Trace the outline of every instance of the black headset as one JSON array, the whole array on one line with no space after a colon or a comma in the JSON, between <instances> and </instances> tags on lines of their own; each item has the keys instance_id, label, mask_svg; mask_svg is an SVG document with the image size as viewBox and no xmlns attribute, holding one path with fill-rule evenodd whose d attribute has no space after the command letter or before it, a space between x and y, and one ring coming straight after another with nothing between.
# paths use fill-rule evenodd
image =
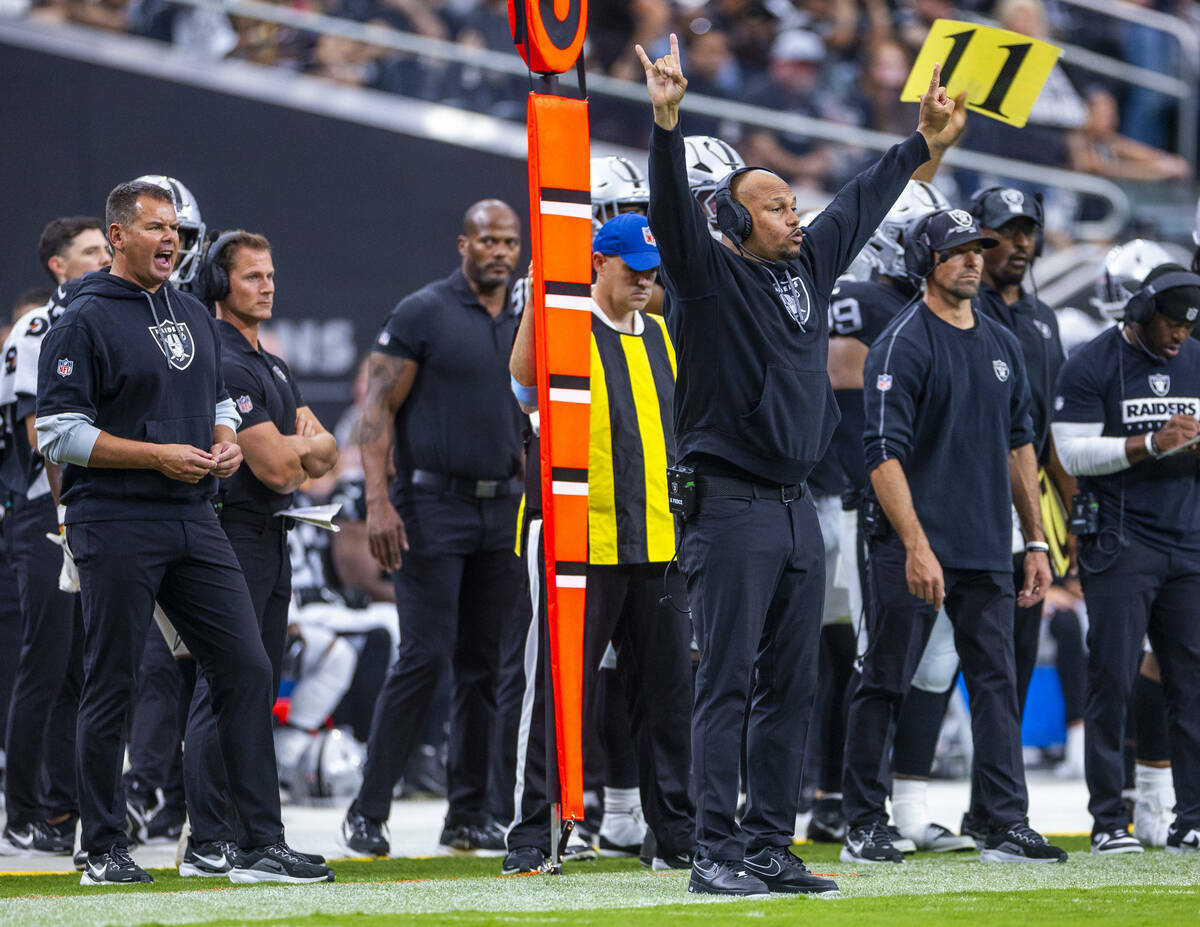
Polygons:
<instances>
[{"instance_id":1,"label":"black headset","mask_svg":"<svg viewBox=\"0 0 1200 927\"><path fill-rule=\"evenodd\" d=\"M1124 310L1124 321L1145 324L1151 320L1156 311L1156 297L1165 290L1186 287L1200 287L1200 275L1184 271L1166 273L1143 285L1128 301Z\"/></svg>"},{"instance_id":2,"label":"black headset","mask_svg":"<svg viewBox=\"0 0 1200 927\"><path fill-rule=\"evenodd\" d=\"M1006 191L1015 188L1003 186L993 186L978 190L970 198L968 210L980 225L997 230L1006 221L1026 215L1024 213L1013 214L1006 202L1003 208L990 205ZM1043 254L1045 216L1041 193L1027 195L1022 192L1022 196L1033 202L1033 218L1035 225L1033 258L1038 258Z\"/></svg>"},{"instance_id":3,"label":"black headset","mask_svg":"<svg viewBox=\"0 0 1200 927\"><path fill-rule=\"evenodd\" d=\"M928 277L934 270L937 260L933 250L928 230L929 223L934 217L949 212L943 209L929 213L917 220L912 229L904 237L904 257L906 270L911 278L920 281Z\"/></svg>"},{"instance_id":4,"label":"black headset","mask_svg":"<svg viewBox=\"0 0 1200 927\"><path fill-rule=\"evenodd\" d=\"M230 291L230 281L226 269L218 264L216 260L233 239L243 234L242 229L224 232L210 244L202 259L195 283L195 295L210 308L228 296Z\"/></svg>"},{"instance_id":5,"label":"black headset","mask_svg":"<svg viewBox=\"0 0 1200 927\"><path fill-rule=\"evenodd\" d=\"M745 173L760 170L780 176L775 172L768 169L754 166L746 166L729 172L718 184L713 193L713 201L718 229L738 246L752 235L753 227L752 216L747 208L733 197L731 187L734 180Z\"/></svg>"}]
</instances>

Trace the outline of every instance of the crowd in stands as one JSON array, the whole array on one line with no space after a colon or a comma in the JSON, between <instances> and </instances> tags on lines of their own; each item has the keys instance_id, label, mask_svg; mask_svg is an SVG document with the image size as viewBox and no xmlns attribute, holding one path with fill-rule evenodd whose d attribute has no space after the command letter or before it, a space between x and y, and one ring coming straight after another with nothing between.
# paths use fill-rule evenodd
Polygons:
<instances>
[{"instance_id":1,"label":"crowd in stands","mask_svg":"<svg viewBox=\"0 0 1200 927\"><path fill-rule=\"evenodd\" d=\"M916 107L896 100L932 22L939 18L977 19L1062 45L1075 45L1153 72L1178 76L1181 47L1176 37L1152 27L1105 17L1059 0L769 0L634 0L627 4L591 5L587 67L620 78L640 79L640 67L630 51L635 42L660 56L672 31L682 36L691 92L881 131L908 134ZM361 86L454 105L504 118L521 119L528 82L521 77L403 53L332 35L307 32L260 20L228 15L218 6L198 7L157 0L33 0L26 14L30 19L79 22L171 42L212 58L232 57ZM977 118L963 146L1122 180L1158 180L1191 177L1188 162L1167 152L1176 144L1177 100L1167 95L1068 62L1055 69L1023 131ZM392 28L434 39L502 52L513 50L505 0L297 0L288 7ZM786 130L774 131L692 115L688 131L725 137L750 161L771 166L802 187L833 189L859 169L869 155ZM594 95L592 102L593 135L600 140L639 146L645 145L645 115L618 100ZM1199 5L1182 0L1132 0L1137 4L1181 17L1181 28L1200 28Z\"/></svg>"}]
</instances>

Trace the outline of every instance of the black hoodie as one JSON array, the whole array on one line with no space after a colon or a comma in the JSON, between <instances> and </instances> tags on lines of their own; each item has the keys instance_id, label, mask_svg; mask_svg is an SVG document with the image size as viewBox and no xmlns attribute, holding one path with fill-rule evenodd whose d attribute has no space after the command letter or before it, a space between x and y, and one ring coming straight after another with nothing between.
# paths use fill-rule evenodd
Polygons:
<instances>
[{"instance_id":1,"label":"black hoodie","mask_svg":"<svg viewBox=\"0 0 1200 927\"><path fill-rule=\"evenodd\" d=\"M679 458L706 472L733 467L732 475L745 474L765 483L793 484L804 481L825 452L840 415L827 374L829 298L836 279L853 260L903 190L913 171L930 157L924 138L915 133L846 185L806 231L798 260L761 264L713 241L703 214L688 187L682 128L666 131L655 124L651 134L649 224L657 242L671 308L668 319L679 359L675 395L675 428Z\"/></svg>"},{"instance_id":2,"label":"black hoodie","mask_svg":"<svg viewBox=\"0 0 1200 927\"><path fill-rule=\"evenodd\" d=\"M200 301L166 283L152 294L135 284L102 270L84 275L61 318L46 335L39 363L37 418L82 412L96 427L116 437L159 444L186 443L206 451L213 445L216 403L228 398L221 373L221 348L214 321ZM217 481L211 475L194 484L173 480L153 470L87 468L68 464L64 467L62 500L67 506L67 522L165 518L187 520L212 518Z\"/></svg>"}]
</instances>

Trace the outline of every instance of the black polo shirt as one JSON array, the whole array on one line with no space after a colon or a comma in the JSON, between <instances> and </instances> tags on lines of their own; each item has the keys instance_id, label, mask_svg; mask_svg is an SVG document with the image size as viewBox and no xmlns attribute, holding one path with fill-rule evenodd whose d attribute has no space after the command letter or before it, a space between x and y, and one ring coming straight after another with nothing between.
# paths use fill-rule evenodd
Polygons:
<instances>
[{"instance_id":1,"label":"black polo shirt","mask_svg":"<svg viewBox=\"0 0 1200 927\"><path fill-rule=\"evenodd\" d=\"M519 473L522 458L520 410L510 388L509 360L519 317L508 302L494 319L479 302L460 269L445 279L434 282L402 300L392 312L374 346L374 351L415 361L419 366L411 391L395 416L395 461L398 477L417 469L468 480L502 480Z\"/></svg>"},{"instance_id":2,"label":"black polo shirt","mask_svg":"<svg viewBox=\"0 0 1200 927\"><path fill-rule=\"evenodd\" d=\"M226 321L218 320L217 325L222 345L222 371L227 389L242 419L240 430L267 422L273 423L282 435L294 435L297 409L306 404L284 360L264 350L254 348L240 331ZM255 477L248 463L244 462L232 476L221 481L220 496L223 506L267 514L287 509L292 504L292 494L279 494L270 489Z\"/></svg>"}]
</instances>

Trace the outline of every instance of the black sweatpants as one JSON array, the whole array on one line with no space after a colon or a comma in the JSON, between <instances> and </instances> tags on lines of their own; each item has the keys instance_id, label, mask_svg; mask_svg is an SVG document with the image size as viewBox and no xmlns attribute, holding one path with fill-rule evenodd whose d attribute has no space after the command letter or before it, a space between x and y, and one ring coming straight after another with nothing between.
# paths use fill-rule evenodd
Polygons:
<instances>
[{"instance_id":1,"label":"black sweatpants","mask_svg":"<svg viewBox=\"0 0 1200 927\"><path fill-rule=\"evenodd\" d=\"M147 634L140 670L129 733L128 750L131 768L124 779L147 791L162 788L166 807L183 809L185 805L182 768L182 746L188 708L185 698L190 702L192 686L186 684L180 661L173 656L164 636L153 626Z\"/></svg>"},{"instance_id":2,"label":"black sweatpants","mask_svg":"<svg viewBox=\"0 0 1200 927\"><path fill-rule=\"evenodd\" d=\"M1013 610L1013 640L1019 719L1023 720L1027 696L1033 672L1036 667L1043 609L1042 602L1026 607L1017 605L1014 597ZM980 777L977 765L972 768L972 784L969 814L978 819L984 819L985 812L980 786ZM1013 584L1014 590L1024 588L1024 553L1014 555Z\"/></svg>"},{"instance_id":3,"label":"black sweatpants","mask_svg":"<svg viewBox=\"0 0 1200 927\"><path fill-rule=\"evenodd\" d=\"M733 861L766 846L791 846L794 831L807 734L814 703L825 580L825 552L816 511L810 494L787 504L780 501L779 487L756 487L743 496L702 497L698 513L685 521L680 534L679 563L685 576L700 658L695 683L692 737L697 856ZM742 733L748 698L746 810L740 826L736 822Z\"/></svg>"},{"instance_id":4,"label":"black sweatpants","mask_svg":"<svg viewBox=\"0 0 1200 927\"><path fill-rule=\"evenodd\" d=\"M57 534L58 524L54 500L49 493L34 500L14 496L5 527L8 555L16 573L22 625L19 660L13 686L5 742L7 765L5 792L8 824L16 826L79 811L75 774L75 729L82 677L82 622L78 595L61 592L57 584L63 561L60 548L46 538L46 533Z\"/></svg>"},{"instance_id":5,"label":"black sweatpants","mask_svg":"<svg viewBox=\"0 0 1200 927\"><path fill-rule=\"evenodd\" d=\"M190 521L172 520L74 523L67 527L68 538L80 573L84 629L84 680L77 727L77 766L84 849L96 854L128 843L124 832L125 798L120 776L124 748L123 734L155 599L174 617L176 628L211 684L219 737L238 823L248 846L269 845L282 838L278 781L272 734L271 668L261 640L250 595L232 549L214 514L210 519Z\"/></svg>"},{"instance_id":6,"label":"black sweatpants","mask_svg":"<svg viewBox=\"0 0 1200 927\"><path fill-rule=\"evenodd\" d=\"M906 552L898 537L893 534L870 540L869 590L873 603L868 612L869 645L862 662L862 680L851 701L847 725L846 766L843 781L843 810L851 827L885 821L891 747L900 706L910 686L936 618L936 609L908 593L905 569ZM1008 825L1024 818L1028 807L1022 760L1013 650L1013 593L1011 573L943 569L946 586L945 608L954 626L956 646L970 694L975 761L986 820L993 826Z\"/></svg>"},{"instance_id":7,"label":"black sweatpants","mask_svg":"<svg viewBox=\"0 0 1200 927\"><path fill-rule=\"evenodd\" d=\"M291 567L286 535L282 519L274 518L259 527L223 517L221 524L246 579L262 644L271 666L271 687L272 703L278 692L291 592ZM230 812L229 792L217 723L212 704L212 688L207 673L199 672L191 699L185 737L183 776L192 837L196 844L227 840L246 845L247 835L237 832L234 817Z\"/></svg>"},{"instance_id":8,"label":"black sweatpants","mask_svg":"<svg viewBox=\"0 0 1200 927\"><path fill-rule=\"evenodd\" d=\"M16 575L11 563L8 539L12 527L6 511L0 521L0 731L7 731L10 702L19 658L23 630L19 601L19 588Z\"/></svg>"},{"instance_id":9,"label":"black sweatpants","mask_svg":"<svg viewBox=\"0 0 1200 927\"><path fill-rule=\"evenodd\" d=\"M379 694L370 733L362 787L351 808L372 820L385 821L389 816L392 792L423 727L438 677L448 662L453 675L447 767L449 807L446 826L489 823L497 810L489 804L489 776L508 775L495 751L494 726L500 722L497 704L502 626L511 619L520 584L520 562L511 548L518 498L476 499L430 491L418 486L405 488L394 501L405 524L410 548L394 578L401 636L397 657Z\"/></svg>"},{"instance_id":10,"label":"black sweatpants","mask_svg":"<svg viewBox=\"0 0 1200 927\"><path fill-rule=\"evenodd\" d=\"M1085 773L1090 795L1089 807L1096 831L1111 831L1129 824L1121 792L1124 782L1122 752L1130 696L1142 657L1144 637L1148 635L1159 664L1168 713L1172 770L1176 793L1176 824L1185 830L1200 827L1200 576L1200 556L1159 551L1131 537L1116 564L1099 574L1081 569L1088 616L1088 679L1085 715ZM1087 561L1089 539L1080 560Z\"/></svg>"}]
</instances>

